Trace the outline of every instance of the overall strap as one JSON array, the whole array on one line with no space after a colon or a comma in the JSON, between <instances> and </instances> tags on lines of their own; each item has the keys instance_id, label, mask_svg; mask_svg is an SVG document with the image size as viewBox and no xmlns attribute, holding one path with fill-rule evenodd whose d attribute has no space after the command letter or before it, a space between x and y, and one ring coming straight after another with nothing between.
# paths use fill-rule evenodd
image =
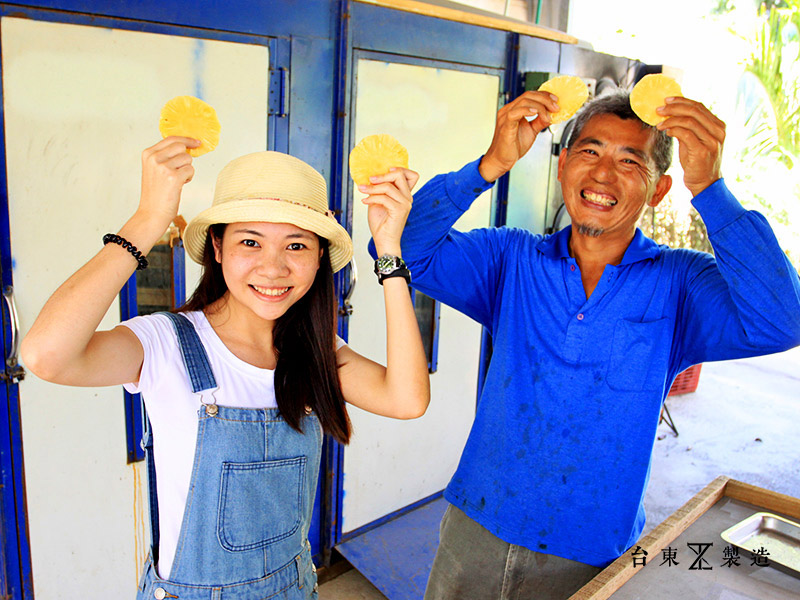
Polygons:
<instances>
[{"instance_id":1,"label":"overall strap","mask_svg":"<svg viewBox=\"0 0 800 600\"><path fill-rule=\"evenodd\" d=\"M140 393L141 412L143 419L143 434L141 446L144 451L147 472L148 490L148 505L149 509L151 542L150 552L153 565L157 565L159 556L159 549L160 535L155 464L153 450L153 437L151 424L146 412L145 404L143 398Z\"/></svg>"},{"instance_id":2,"label":"overall strap","mask_svg":"<svg viewBox=\"0 0 800 600\"><path fill-rule=\"evenodd\" d=\"M158 312L170 319L176 331L183 360L187 373L191 381L192 391L196 393L217 387L207 354L192 323L184 315L165 312ZM145 451L145 458L147 467L148 491L151 537L151 553L153 565L157 565L160 536L155 463L154 459L152 427L146 412L144 403L142 400L142 412L144 424L144 433L142 441L142 447Z\"/></svg>"},{"instance_id":3,"label":"overall strap","mask_svg":"<svg viewBox=\"0 0 800 600\"><path fill-rule=\"evenodd\" d=\"M217 386L206 351L191 321L183 315L178 313L161 312L157 313L166 316L171 320L177 335L182 356L185 367L191 381L192 389L194 393L216 388Z\"/></svg>"}]
</instances>

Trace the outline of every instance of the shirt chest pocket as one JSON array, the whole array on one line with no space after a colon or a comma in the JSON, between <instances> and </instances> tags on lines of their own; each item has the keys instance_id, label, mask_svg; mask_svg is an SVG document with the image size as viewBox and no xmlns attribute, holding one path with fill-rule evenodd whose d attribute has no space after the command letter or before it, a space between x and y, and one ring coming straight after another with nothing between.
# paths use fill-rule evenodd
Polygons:
<instances>
[{"instance_id":1,"label":"shirt chest pocket","mask_svg":"<svg viewBox=\"0 0 800 600\"><path fill-rule=\"evenodd\" d=\"M655 391L664 388L670 352L671 319L664 318L653 321L637 322L621 319L615 325L606 382L612 389L620 391Z\"/></svg>"},{"instance_id":2,"label":"shirt chest pocket","mask_svg":"<svg viewBox=\"0 0 800 600\"><path fill-rule=\"evenodd\" d=\"M287 459L248 463L223 463L218 520L218 535L220 544L226 549L232 551L242 551L263 548L293 535L299 528L303 510L304 480L307 457L301 456Z\"/></svg>"}]
</instances>

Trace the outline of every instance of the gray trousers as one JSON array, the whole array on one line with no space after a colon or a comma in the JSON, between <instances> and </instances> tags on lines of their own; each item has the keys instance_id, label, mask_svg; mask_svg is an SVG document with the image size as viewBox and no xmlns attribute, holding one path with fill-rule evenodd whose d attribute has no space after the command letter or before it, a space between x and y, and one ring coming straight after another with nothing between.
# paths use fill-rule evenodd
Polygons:
<instances>
[{"instance_id":1,"label":"gray trousers","mask_svg":"<svg viewBox=\"0 0 800 600\"><path fill-rule=\"evenodd\" d=\"M552 555L538 553L523 547L504 542L452 505L448 505L440 526L440 541L424 597L425 600L565 600L600 572L600 568Z\"/></svg>"}]
</instances>

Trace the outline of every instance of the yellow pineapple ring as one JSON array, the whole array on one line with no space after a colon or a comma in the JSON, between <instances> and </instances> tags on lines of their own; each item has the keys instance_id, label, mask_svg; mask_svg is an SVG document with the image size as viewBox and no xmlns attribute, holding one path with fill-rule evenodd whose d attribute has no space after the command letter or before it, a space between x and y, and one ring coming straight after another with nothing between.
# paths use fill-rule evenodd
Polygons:
<instances>
[{"instance_id":1,"label":"yellow pineapple ring","mask_svg":"<svg viewBox=\"0 0 800 600\"><path fill-rule=\"evenodd\" d=\"M351 151L349 157L349 166L352 179L359 185L369 185L369 176L385 175L393 167L408 168L408 152L395 138L387 134L375 134L363 138Z\"/></svg>"},{"instance_id":2,"label":"yellow pineapple ring","mask_svg":"<svg viewBox=\"0 0 800 600\"><path fill-rule=\"evenodd\" d=\"M557 96L560 109L559 111L550 115L551 121L554 124L566 121L585 103L588 98L588 90L587 86L579 77L562 75L563 76L557 76L545 82L539 87L539 91L545 91Z\"/></svg>"},{"instance_id":3,"label":"yellow pineapple ring","mask_svg":"<svg viewBox=\"0 0 800 600\"><path fill-rule=\"evenodd\" d=\"M665 105L666 97L682 96L680 85L671 77L661 74L649 74L644 77L635 85L630 94L630 105L635 114L643 121L652 126L654 126L667 118L655 112L657 108Z\"/></svg>"},{"instance_id":4,"label":"yellow pineapple ring","mask_svg":"<svg viewBox=\"0 0 800 600\"><path fill-rule=\"evenodd\" d=\"M190 96L177 96L168 101L162 109L159 124L159 130L164 138L172 135L188 137L199 140L201 143L200 147L187 149L190 155L196 157L214 150L219 142L221 127L214 108L200 99Z\"/></svg>"}]
</instances>

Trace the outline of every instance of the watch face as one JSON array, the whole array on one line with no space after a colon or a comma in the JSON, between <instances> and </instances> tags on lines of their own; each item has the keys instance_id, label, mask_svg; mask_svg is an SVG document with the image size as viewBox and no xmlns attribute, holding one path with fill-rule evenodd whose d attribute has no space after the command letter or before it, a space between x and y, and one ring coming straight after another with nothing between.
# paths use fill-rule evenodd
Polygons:
<instances>
[{"instance_id":1,"label":"watch face","mask_svg":"<svg viewBox=\"0 0 800 600\"><path fill-rule=\"evenodd\" d=\"M391 273L397 266L397 261L396 257L388 256L382 256L376 260L376 267L379 272L385 274Z\"/></svg>"}]
</instances>

